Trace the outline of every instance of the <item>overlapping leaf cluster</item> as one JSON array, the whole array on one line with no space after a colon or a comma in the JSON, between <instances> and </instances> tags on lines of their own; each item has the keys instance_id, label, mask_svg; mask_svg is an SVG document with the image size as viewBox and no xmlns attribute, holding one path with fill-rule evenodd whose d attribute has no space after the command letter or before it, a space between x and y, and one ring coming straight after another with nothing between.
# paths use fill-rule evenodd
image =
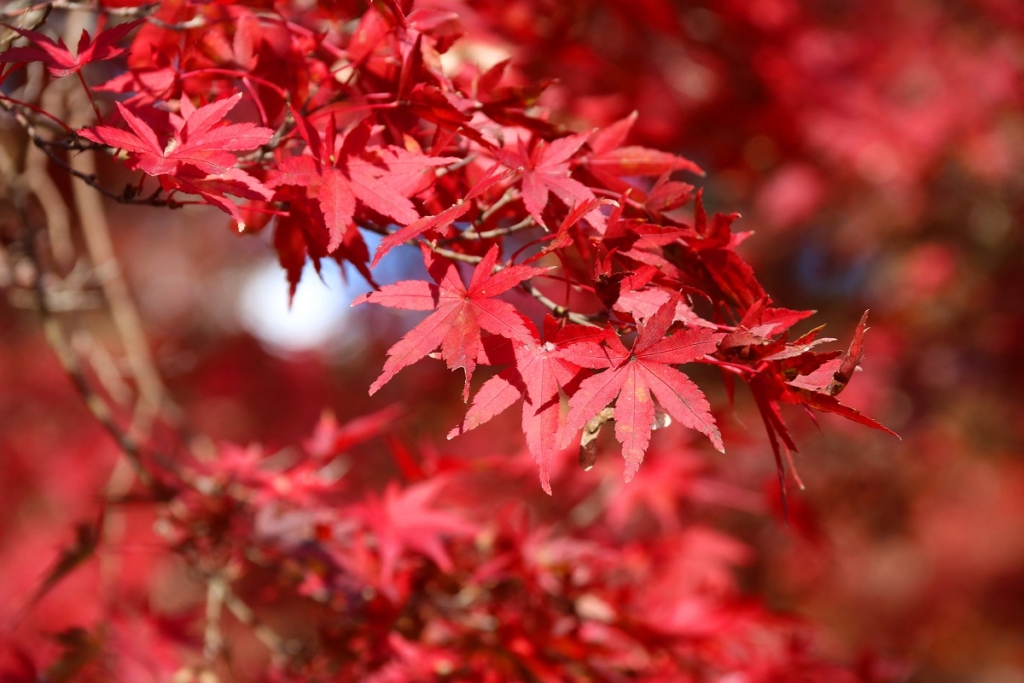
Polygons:
<instances>
[{"instance_id":1,"label":"overlapping leaf cluster","mask_svg":"<svg viewBox=\"0 0 1024 683\"><path fill-rule=\"evenodd\" d=\"M78 74L102 119L69 135L65 147L104 150L139 174L118 201L170 206L196 200L224 211L243 234L268 231L294 293L306 263L330 259L353 266L374 288L362 302L429 314L389 349L374 394L405 368L431 355L464 374L465 418L448 433L454 439L522 400L523 439L548 493L559 456L571 448L585 470L594 466L597 434L611 421L624 458L626 481L636 477L656 427L675 423L706 436L718 451L726 447L710 401L687 373L698 364L720 371L730 394L737 379L749 387L762 415L783 481L784 459L794 448L780 404L837 414L872 427L884 428L835 399L861 362L864 322L847 352L817 350L819 329L798 336L791 330L811 313L777 308L737 249L747 234L731 232L737 214L706 216L695 163L679 155L630 144L634 113L600 130L571 125L537 104L543 87L524 83L508 59L484 68L457 47L469 6L388 0L360 13L344 4L163 2L136 24L122 24L82 38L77 56L39 31L17 30L30 43L4 53L2 81L33 61L47 64L53 77ZM381 421L355 435L328 425L285 467L268 466L259 450L223 449L212 462L194 458L173 474L164 517L174 549L219 580L268 572L285 595L326 604L318 656L309 659L329 676L385 681L447 676L453 680L614 680L632 676L671 681L687 670L697 679L742 671L755 681L803 667L808 680L837 680L829 666L803 663L801 646L763 612L741 607L726 569L735 560L715 533L698 534L684 562L672 547L649 543L631 559L624 535L580 539L536 529L470 495L435 504L443 489L484 485L464 472L350 498L330 475L335 455L384 428ZM402 252L422 263L429 278L375 283L373 266ZM685 589L671 588L660 563L701 563L701 550L711 568ZM89 64L123 56L115 44L131 34L122 73L89 86L83 72ZM413 480L425 478L411 458L395 455ZM473 381L481 365L493 368L488 379Z\"/></svg>"},{"instance_id":2,"label":"overlapping leaf cluster","mask_svg":"<svg viewBox=\"0 0 1024 683\"><path fill-rule=\"evenodd\" d=\"M511 368L483 387L460 431L479 425L522 395L524 432L547 490L549 463L557 450L572 445L580 429L598 430L612 405L616 437L623 447L627 480L637 472L659 412L708 436L720 451L724 447L707 399L677 366L700 361L750 385L766 423L782 476L781 449L793 450L778 404L791 403L880 426L835 400L860 356L844 364L844 381L824 381L838 354L814 351L816 330L790 342L788 329L805 315L776 308L736 249L746 234L730 232L737 214L706 217L699 192L673 174L700 175L699 166L677 155L628 144L635 113L604 129L572 133L535 105L537 91L506 84L507 59L484 71L467 62L443 69L444 58L461 30L458 13L426 5L386 3L322 34L274 13L259 13L243 5L210 6L164 4L153 21L139 27L128 55L129 77L107 82L103 87L130 97L105 124L79 131L84 138L125 154L129 167L158 178L164 192L196 194L232 215L241 231L257 231L273 217L274 243L294 291L307 259L331 258L354 265L374 286L366 233L382 235L373 264L403 243L418 243L433 283L409 280L377 289L362 300L391 307L434 312L392 348L372 394L404 367L436 351L451 369L464 369L466 400L477 365L507 365ZM538 307L494 298L513 290L533 296L554 318L551 339L540 340ZM38 47L15 50L4 61L28 60L49 45L42 36L25 34ZM309 26L342 17L317 8L302 17ZM245 99L248 121L228 123L225 118ZM82 54L79 61L114 57L118 52L107 49ZM125 33L119 26L98 35L95 45L106 45L109 32ZM557 420L562 396L570 402L566 420ZM146 119L163 121L166 133L158 135ZM505 341L505 354L490 348L498 337ZM631 351L621 341L636 334ZM468 286L459 270L472 271ZM248 200L241 208L228 195Z\"/></svg>"}]
</instances>

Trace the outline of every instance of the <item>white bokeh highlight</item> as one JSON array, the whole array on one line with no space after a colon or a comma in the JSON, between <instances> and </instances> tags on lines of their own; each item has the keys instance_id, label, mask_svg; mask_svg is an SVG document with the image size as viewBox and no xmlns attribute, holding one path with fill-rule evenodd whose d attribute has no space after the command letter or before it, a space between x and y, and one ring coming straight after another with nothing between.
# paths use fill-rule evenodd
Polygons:
<instances>
[{"instance_id":1,"label":"white bokeh highlight","mask_svg":"<svg viewBox=\"0 0 1024 683\"><path fill-rule=\"evenodd\" d=\"M290 307L288 303L289 286L284 271L275 260L269 260L257 266L243 278L240 294L237 301L237 316L242 327L273 351L281 353L297 353L320 350L345 344L346 324L354 298L369 288L356 273L347 284L342 277L339 264L325 258L321 263L320 277L308 262Z\"/></svg>"}]
</instances>

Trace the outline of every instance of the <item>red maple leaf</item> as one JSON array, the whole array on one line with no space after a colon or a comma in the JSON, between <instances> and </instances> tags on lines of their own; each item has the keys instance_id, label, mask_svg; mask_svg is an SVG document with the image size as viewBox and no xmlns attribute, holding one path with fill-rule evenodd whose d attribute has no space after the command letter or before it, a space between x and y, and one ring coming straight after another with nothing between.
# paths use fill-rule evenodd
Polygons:
<instances>
[{"instance_id":1,"label":"red maple leaf","mask_svg":"<svg viewBox=\"0 0 1024 683\"><path fill-rule=\"evenodd\" d=\"M655 416L654 396L666 413L685 426L705 434L719 451L724 451L720 434L703 393L687 376L672 366L697 360L715 351L723 335L704 328L690 328L665 336L673 321L678 300L674 298L667 302L642 326L631 350L627 349L616 336L607 337L607 347L590 340L571 345L562 352L563 357L581 366L605 371L581 381L578 391L570 399L561 445L565 448L581 428L614 400L615 435L623 447L623 456L626 461L625 480L629 481L635 474L648 447Z\"/></svg>"},{"instance_id":2,"label":"red maple leaf","mask_svg":"<svg viewBox=\"0 0 1024 683\"><path fill-rule=\"evenodd\" d=\"M593 153L582 163L587 169L611 189L622 193L631 186L618 179L623 177L640 176L659 176L678 170L683 170L700 175L704 175L702 169L695 163L683 157L661 151L640 146L623 146L625 141L637 117L638 113L634 112L628 116L594 133L588 143Z\"/></svg>"},{"instance_id":3,"label":"red maple leaf","mask_svg":"<svg viewBox=\"0 0 1024 683\"><path fill-rule=\"evenodd\" d=\"M391 589L395 570L403 555L413 551L430 558L444 571L451 571L452 563L445 549L444 539L453 536L471 536L479 530L472 524L457 515L439 510L430 505L446 482L442 477L400 489L397 483L390 482L381 500L372 495L353 509L354 517L361 518L375 535L380 561L380 577L382 588Z\"/></svg>"},{"instance_id":4,"label":"red maple leaf","mask_svg":"<svg viewBox=\"0 0 1024 683\"><path fill-rule=\"evenodd\" d=\"M128 152L131 167L140 169L152 176L173 175L202 176L227 174L239 162L233 152L253 150L269 141L275 131L248 122L220 125L227 114L242 99L242 93L196 108L186 96L180 100L181 116L171 116L171 122L175 129L174 135L162 144L151 126L118 102L117 107L131 131L109 126L100 126L79 131L80 135L92 141Z\"/></svg>"},{"instance_id":5,"label":"red maple leaf","mask_svg":"<svg viewBox=\"0 0 1024 683\"><path fill-rule=\"evenodd\" d=\"M834 396L844 389L861 363L864 354L863 337L868 328L866 326L869 311L866 310L863 315L855 331L853 339L847 353L843 356L828 385L824 390L828 395Z\"/></svg>"},{"instance_id":6,"label":"red maple leaf","mask_svg":"<svg viewBox=\"0 0 1024 683\"><path fill-rule=\"evenodd\" d=\"M605 336L606 331L572 324L560 329L554 318L549 315L545 319L544 325L547 342L542 342L533 323L524 319L532 335L529 343L513 343L515 365L494 376L480 387L462 423L447 434L450 439L485 423L512 405L518 398L523 397L522 425L528 449L537 463L542 487L550 495L550 463L554 452L558 449L557 438L560 416L560 388L571 393L578 384L581 368L561 355L560 350L569 344Z\"/></svg>"},{"instance_id":7,"label":"red maple leaf","mask_svg":"<svg viewBox=\"0 0 1024 683\"><path fill-rule=\"evenodd\" d=\"M0 54L0 63L11 63L40 62L46 65L51 74L57 77L62 77L77 72L88 63L110 59L123 53L126 49L115 45L144 20L140 19L125 23L99 33L94 42L87 32L83 30L75 56L71 52L61 38L56 42L43 34L7 25L3 25L31 41L32 46L11 48Z\"/></svg>"},{"instance_id":8,"label":"red maple leaf","mask_svg":"<svg viewBox=\"0 0 1024 683\"><path fill-rule=\"evenodd\" d=\"M316 425L312 434L303 444L304 448L315 461L325 462L355 446L386 431L404 412L401 405L391 405L376 412L361 416L340 425L331 411L324 412Z\"/></svg>"},{"instance_id":9,"label":"red maple leaf","mask_svg":"<svg viewBox=\"0 0 1024 683\"><path fill-rule=\"evenodd\" d=\"M593 191L582 183L572 177L570 160L586 142L591 132L585 132L553 140L552 142L537 141L530 152L521 140L518 151L509 152L507 164L511 167L520 167L522 171L522 197L526 209L539 225L544 225L543 212L549 201L550 192L571 208L596 198ZM598 212L594 211L588 214L588 220L597 227L604 227L604 217Z\"/></svg>"},{"instance_id":10,"label":"red maple leaf","mask_svg":"<svg viewBox=\"0 0 1024 683\"><path fill-rule=\"evenodd\" d=\"M483 350L481 339L481 330L527 344L533 337L523 318L510 303L493 299L525 280L545 272L546 269L517 265L494 272L499 248L495 245L487 253L475 269L468 287L464 284L454 263L433 256L424 248L425 256L432 264L430 269L437 285L415 280L402 281L359 297L352 305L368 302L405 310L431 310L435 311L390 348L381 375L370 387L370 394L375 393L399 371L440 347L441 355L450 369L463 368L466 374L464 400L468 400L469 382Z\"/></svg>"},{"instance_id":11,"label":"red maple leaf","mask_svg":"<svg viewBox=\"0 0 1024 683\"><path fill-rule=\"evenodd\" d=\"M198 194L233 217L242 232L246 225L236 204L225 197L229 194L248 199L269 200L273 194L255 178L236 167L238 160L234 152L252 150L269 141L274 131L249 122L220 125L227 114L242 98L242 93L195 109L187 96L180 99L181 116L172 115L170 121L176 132L163 145L151 126L120 103L116 105L131 131L108 126L80 130L78 134L92 141L127 151L129 167L159 178L164 190Z\"/></svg>"},{"instance_id":12,"label":"red maple leaf","mask_svg":"<svg viewBox=\"0 0 1024 683\"><path fill-rule=\"evenodd\" d=\"M848 352L837 358L840 352L814 353L809 350L820 343L835 340L815 338L818 330L813 330L790 344L783 339L759 346L772 353L759 355L764 364L761 372L747 380L766 429L775 459L783 511L787 504L784 457L798 484L803 487L791 456L798 449L783 419L780 407L782 403L803 406L811 418L815 420L813 410L835 414L855 422L899 437L895 432L835 398L852 376L863 356L863 336L866 330L866 311L858 325ZM762 303L743 320L762 323L752 329L765 334L784 329L796 321L803 312L766 308L761 310ZM721 343L724 350L728 340ZM746 331L748 337L755 336Z\"/></svg>"},{"instance_id":13,"label":"red maple leaf","mask_svg":"<svg viewBox=\"0 0 1024 683\"><path fill-rule=\"evenodd\" d=\"M484 176L471 187L467 193L458 199L456 203L435 215L423 217L393 233L383 238L376 251L370 267L375 267L381 258L394 247L406 241L411 240L428 231L447 227L467 213L473 206L472 200L486 191L496 184L508 178L512 172L503 168L500 164L496 164L485 172Z\"/></svg>"},{"instance_id":14,"label":"red maple leaf","mask_svg":"<svg viewBox=\"0 0 1024 683\"><path fill-rule=\"evenodd\" d=\"M396 148L368 148L371 129L369 122L356 127L345 136L339 150L335 148L337 136L333 117L322 140L317 130L295 112L299 130L306 142L308 153L287 158L279 163L277 171L268 183L269 187L292 186L304 187L318 202L329 238L326 251L331 252L343 241L346 232L351 228L358 201L370 209L404 226L414 222L421 217L407 194L415 189L424 169L449 163L456 159L415 154Z\"/></svg>"}]
</instances>

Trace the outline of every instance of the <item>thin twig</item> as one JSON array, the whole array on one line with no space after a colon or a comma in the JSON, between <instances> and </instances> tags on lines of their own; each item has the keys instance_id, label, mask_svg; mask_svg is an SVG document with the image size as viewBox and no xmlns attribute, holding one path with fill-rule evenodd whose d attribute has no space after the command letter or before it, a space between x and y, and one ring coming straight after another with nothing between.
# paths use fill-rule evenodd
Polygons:
<instances>
[{"instance_id":1,"label":"thin twig","mask_svg":"<svg viewBox=\"0 0 1024 683\"><path fill-rule=\"evenodd\" d=\"M529 283L522 283L520 286L523 290L552 312L558 318L563 318L577 324L594 327L602 327L597 323L589 316L574 312L558 304L538 290L536 287Z\"/></svg>"},{"instance_id":2,"label":"thin twig","mask_svg":"<svg viewBox=\"0 0 1024 683\"><path fill-rule=\"evenodd\" d=\"M207 588L203 654L208 669L212 670L224 646L223 635L221 628L221 617L227 586L225 579L215 574L208 579Z\"/></svg>"},{"instance_id":3,"label":"thin twig","mask_svg":"<svg viewBox=\"0 0 1024 683\"><path fill-rule=\"evenodd\" d=\"M480 240L493 239L510 235L517 232L538 227L537 223L532 216L527 216L526 218L510 226L490 230L482 232L477 232L472 228L455 237L443 241L447 243L461 239Z\"/></svg>"},{"instance_id":4,"label":"thin twig","mask_svg":"<svg viewBox=\"0 0 1024 683\"><path fill-rule=\"evenodd\" d=\"M223 603L238 621L252 629L255 636L271 651L273 655L283 663L290 661L301 648L299 643L287 640L261 621L250 607L233 592L230 587L225 584L223 594Z\"/></svg>"},{"instance_id":5,"label":"thin twig","mask_svg":"<svg viewBox=\"0 0 1024 683\"><path fill-rule=\"evenodd\" d=\"M20 206L26 254L35 267L34 284L45 336L49 345L53 348L64 371L71 379L87 408L94 417L114 439L132 464L136 474L142 483L152 489L158 488L158 483L144 465L141 448L134 438L120 429L114 420L112 411L104 399L95 393L49 304L45 284L45 273L36 244L38 236L33 228L24 206L24 193L17 193L16 200Z\"/></svg>"},{"instance_id":6,"label":"thin twig","mask_svg":"<svg viewBox=\"0 0 1024 683\"><path fill-rule=\"evenodd\" d=\"M131 428L146 436L152 424L163 408L171 408L172 418L176 412L155 366L141 320L126 282L120 270L111 238L104 205L100 195L75 182L72 186L75 207L94 269L110 273L99 283L110 307L111 316L123 345L130 369L139 389L139 396ZM88 150L71 157L70 164L73 169L86 176L97 176L96 152ZM69 123L86 124L81 118L89 116L89 110L69 103ZM79 29L72 14L65 31L72 35Z\"/></svg>"},{"instance_id":7,"label":"thin twig","mask_svg":"<svg viewBox=\"0 0 1024 683\"><path fill-rule=\"evenodd\" d=\"M519 193L511 188L505 192L503 196L487 209L483 211L477 222L477 225L484 225L494 214L519 197Z\"/></svg>"},{"instance_id":8,"label":"thin twig","mask_svg":"<svg viewBox=\"0 0 1024 683\"><path fill-rule=\"evenodd\" d=\"M471 264L478 264L482 261L482 257L469 254L465 254L447 249L433 244L429 241L422 242L434 253L444 257L452 261L456 261ZM496 266L496 271L501 269Z\"/></svg>"},{"instance_id":9,"label":"thin twig","mask_svg":"<svg viewBox=\"0 0 1024 683\"><path fill-rule=\"evenodd\" d=\"M458 161L446 166L440 168L435 171L436 177L439 178L450 173L469 165L475 161L478 155L475 151Z\"/></svg>"},{"instance_id":10,"label":"thin twig","mask_svg":"<svg viewBox=\"0 0 1024 683\"><path fill-rule=\"evenodd\" d=\"M49 7L55 10L82 10L94 12L101 12L110 16L132 18L146 15L159 7L159 3L155 2L142 4L134 7L116 7L104 6L97 2L75 2L71 0L50 0L29 5L0 12L0 16L7 18L14 17Z\"/></svg>"}]
</instances>

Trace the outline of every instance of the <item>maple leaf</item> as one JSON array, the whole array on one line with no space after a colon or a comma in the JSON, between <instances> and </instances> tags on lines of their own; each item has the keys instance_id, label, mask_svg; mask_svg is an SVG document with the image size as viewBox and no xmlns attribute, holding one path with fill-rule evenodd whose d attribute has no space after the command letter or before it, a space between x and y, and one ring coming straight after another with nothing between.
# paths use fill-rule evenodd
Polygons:
<instances>
[{"instance_id":1,"label":"maple leaf","mask_svg":"<svg viewBox=\"0 0 1024 683\"><path fill-rule=\"evenodd\" d=\"M232 168L221 174L198 177L191 177L187 175L160 177L161 186L167 191L176 190L201 196L211 205L219 208L229 214L235 222L239 232L244 232L246 228L245 218L240 207L225 195L231 195L245 199L265 201L272 197L272 193L256 179L239 169Z\"/></svg>"},{"instance_id":2,"label":"maple leaf","mask_svg":"<svg viewBox=\"0 0 1024 683\"><path fill-rule=\"evenodd\" d=\"M848 383L861 362L864 354L863 343L863 337L868 328L866 326L869 311L865 311L854 333L854 337L848 350L841 360L824 392L830 396L834 396L842 391Z\"/></svg>"},{"instance_id":3,"label":"maple leaf","mask_svg":"<svg viewBox=\"0 0 1024 683\"><path fill-rule=\"evenodd\" d=\"M420 218L399 230L383 238L376 251L370 267L375 267L381 258L394 247L406 241L413 239L430 230L440 229L450 225L468 212L473 206L472 200L486 191L496 184L508 178L512 172L503 168L500 164L496 164L485 172L484 176L463 196L453 205L435 215Z\"/></svg>"},{"instance_id":4,"label":"maple leaf","mask_svg":"<svg viewBox=\"0 0 1024 683\"><path fill-rule=\"evenodd\" d=\"M748 383L768 435L776 465L782 510L787 511L784 457L797 484L804 488L795 467L792 456L798 449L783 420L780 407L781 403L803 406L812 420L816 420L811 409L835 414L855 422L900 437L896 433L857 410L840 402L835 396L845 386L862 359L867 311L858 324L848 352L839 357L839 352L815 353L809 350L817 344L836 340L815 338L819 328L804 335L788 345L784 338L761 346L767 350L756 354L755 359L771 362L765 370L749 379ZM757 335L785 329L804 316L806 312L764 308L764 302L760 302L743 319L748 322L762 322L744 335L757 340ZM726 347L727 340L722 342L722 349Z\"/></svg>"},{"instance_id":5,"label":"maple leaf","mask_svg":"<svg viewBox=\"0 0 1024 683\"><path fill-rule=\"evenodd\" d=\"M455 264L445 259L435 259L430 269L437 285L415 280L398 282L357 298L353 305L369 302L405 310L430 310L435 311L390 348L382 373L369 389L372 396L399 371L440 347L441 355L450 369L463 368L465 372L464 400L468 400L470 379L482 352L481 330L527 344L533 338L522 317L511 304L493 298L532 277L544 273L547 269L520 265L507 267L494 273L499 248L495 244L476 267L468 286L463 283ZM424 247L426 258L431 259L429 252Z\"/></svg>"},{"instance_id":6,"label":"maple leaf","mask_svg":"<svg viewBox=\"0 0 1024 683\"><path fill-rule=\"evenodd\" d=\"M627 313L639 322L643 322L655 314L659 308L672 298L672 293L664 288L656 287L645 287L640 289L624 291L618 296L613 306L613 310ZM698 316L691 306L678 297L673 322L682 322L691 327L704 327L714 330L718 329L715 324Z\"/></svg>"},{"instance_id":7,"label":"maple leaf","mask_svg":"<svg viewBox=\"0 0 1024 683\"><path fill-rule=\"evenodd\" d=\"M312 458L320 462L325 462L355 446L386 431L405 410L399 405L392 405L372 413L354 418L340 426L332 412L325 411L317 423L312 434L302 445Z\"/></svg>"},{"instance_id":8,"label":"maple leaf","mask_svg":"<svg viewBox=\"0 0 1024 683\"><path fill-rule=\"evenodd\" d=\"M448 164L456 159L412 154L396 148L376 149L377 158L365 159L371 130L369 123L360 124L345 136L339 150L335 150L336 135L333 117L323 140L312 125L295 113L301 133L307 144L308 153L287 158L280 162L276 172L268 183L269 187L292 186L305 187L318 202L329 238L326 251L331 252L342 242L356 211L357 201L372 210L403 225L416 222L420 215L406 193L413 189L424 168Z\"/></svg>"},{"instance_id":9,"label":"maple leaf","mask_svg":"<svg viewBox=\"0 0 1024 683\"><path fill-rule=\"evenodd\" d=\"M544 225L543 212L548 203L549 193L553 194L570 208L595 199L593 191L577 180L572 178L570 160L579 150L590 135L589 131L557 139L551 142L537 141L532 150L528 152L521 140L518 151L509 153L508 164L513 167L518 166L522 168L521 188L524 205L530 214L539 225ZM598 211L592 211L587 218L595 227L604 228L604 218Z\"/></svg>"},{"instance_id":10,"label":"maple leaf","mask_svg":"<svg viewBox=\"0 0 1024 683\"><path fill-rule=\"evenodd\" d=\"M568 344L607 335L605 331L578 325L570 325L560 328L554 318L548 315L544 323L546 342L542 342L533 322L523 319L532 334L529 343L513 343L515 364L487 381L479 388L463 421L447 435L448 440L485 423L515 403L519 398L523 397L522 425L528 449L538 465L542 488L550 495L550 465L553 454L558 449L557 436L560 418L560 388L568 392L574 391L580 377L581 367L562 357L560 351Z\"/></svg>"},{"instance_id":11,"label":"maple leaf","mask_svg":"<svg viewBox=\"0 0 1024 683\"><path fill-rule=\"evenodd\" d=\"M686 375L671 366L697 360L715 351L723 335L704 328L685 329L665 337L675 315L677 300L673 298L660 307L645 325L641 325L632 349L627 349L616 336L608 337L606 347L590 341L571 345L562 352L563 357L581 366L604 371L582 381L576 393L572 395L561 441L563 447L568 446L575 434L614 400L615 436L621 444L626 462L625 481L632 480L648 447L656 412L652 397L656 398L666 413L685 426L707 435L717 450L724 452L720 434L703 393Z\"/></svg>"},{"instance_id":12,"label":"maple leaf","mask_svg":"<svg viewBox=\"0 0 1024 683\"><path fill-rule=\"evenodd\" d=\"M174 175L198 176L223 175L234 169L238 161L233 152L253 150L269 141L275 131L249 122L219 125L230 110L234 108L243 97L239 94L196 108L186 96L180 100L181 117L172 116L171 121L175 128L174 136L162 144L151 126L120 103L115 103L131 131L109 126L100 126L79 131L80 135L92 141L123 150L129 154L130 166L153 176Z\"/></svg>"},{"instance_id":13,"label":"maple leaf","mask_svg":"<svg viewBox=\"0 0 1024 683\"><path fill-rule=\"evenodd\" d=\"M620 181L616 182L618 178L633 176L658 176L678 170L683 170L703 176L704 172L696 163L674 154L639 146L627 146L623 145L638 116L635 111L628 116L593 134L589 141L592 154L582 163L586 168L610 188L620 192L631 186Z\"/></svg>"},{"instance_id":14,"label":"maple leaf","mask_svg":"<svg viewBox=\"0 0 1024 683\"><path fill-rule=\"evenodd\" d=\"M80 130L79 135L94 142L123 150L128 153L128 166L159 178L163 190L197 194L233 217L241 232L246 228L240 209L226 195L256 200L270 200L273 193L254 177L237 168L238 159L233 152L250 151L269 141L274 131L249 122L221 125L225 116L241 99L242 93L196 108L186 96L180 99L181 116L171 115L170 121L176 132L164 145L149 124L120 103L115 103L131 131L108 126Z\"/></svg>"},{"instance_id":15,"label":"maple leaf","mask_svg":"<svg viewBox=\"0 0 1024 683\"><path fill-rule=\"evenodd\" d=\"M61 77L78 72L88 63L111 59L123 53L126 49L115 44L145 20L139 19L99 32L94 41L84 29L74 56L61 38L56 42L40 33L3 24L8 28L20 34L31 42L32 46L11 48L0 54L0 63L11 63L40 62L46 65L51 74L57 77Z\"/></svg>"},{"instance_id":16,"label":"maple leaf","mask_svg":"<svg viewBox=\"0 0 1024 683\"><path fill-rule=\"evenodd\" d=\"M695 199L694 224L685 240L692 251L678 256L686 263L679 263L683 271L704 271L708 292L745 311L766 296L751 267L733 250L751 233L731 233L731 224L739 217L739 213L727 214L716 214L709 223L703 206L702 191L698 191Z\"/></svg>"},{"instance_id":17,"label":"maple leaf","mask_svg":"<svg viewBox=\"0 0 1024 683\"><path fill-rule=\"evenodd\" d=\"M666 171L656 182L646 196L645 207L655 218L660 218L662 213L676 209L686 204L693 198L694 186L683 182L669 180L669 175Z\"/></svg>"},{"instance_id":18,"label":"maple leaf","mask_svg":"<svg viewBox=\"0 0 1024 683\"><path fill-rule=\"evenodd\" d=\"M446 481L442 478L436 478L429 481L412 485L402 490L394 480L386 487L382 500L372 496L355 508L355 516L362 519L375 534L380 561L380 576L382 587L391 588L396 567L403 554L411 550L430 558L444 571L451 571L452 565L442 539L453 536L470 536L477 532L477 528L459 516L433 508L430 504Z\"/></svg>"}]
</instances>

